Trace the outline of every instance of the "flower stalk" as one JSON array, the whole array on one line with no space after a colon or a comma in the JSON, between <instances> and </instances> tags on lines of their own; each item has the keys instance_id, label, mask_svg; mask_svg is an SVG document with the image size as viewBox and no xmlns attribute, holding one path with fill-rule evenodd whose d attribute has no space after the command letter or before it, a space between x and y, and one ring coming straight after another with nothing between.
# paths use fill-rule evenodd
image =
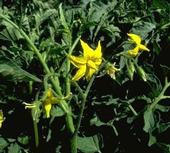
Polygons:
<instances>
[{"instance_id":1,"label":"flower stalk","mask_svg":"<svg viewBox=\"0 0 170 153\"><path fill-rule=\"evenodd\" d=\"M33 121L34 133L35 147L38 148L39 144L39 137L38 126L36 120L33 119Z\"/></svg>"},{"instance_id":2,"label":"flower stalk","mask_svg":"<svg viewBox=\"0 0 170 153\"><path fill-rule=\"evenodd\" d=\"M74 82L74 84L79 91L79 92L81 95L82 99L82 103L81 107L80 112L76 126L76 127L73 137L77 137L78 132L80 127L83 115L83 114L85 107L85 106L87 99L88 94L93 83L95 76L93 76L90 81L84 93L82 90L76 82Z\"/></svg>"}]
</instances>

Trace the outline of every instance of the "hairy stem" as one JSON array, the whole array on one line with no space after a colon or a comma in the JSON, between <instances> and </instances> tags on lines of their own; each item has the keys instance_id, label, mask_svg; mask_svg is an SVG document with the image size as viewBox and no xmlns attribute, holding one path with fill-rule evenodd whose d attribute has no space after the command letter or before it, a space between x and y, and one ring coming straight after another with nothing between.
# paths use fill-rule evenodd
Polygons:
<instances>
[{"instance_id":1,"label":"hairy stem","mask_svg":"<svg viewBox=\"0 0 170 153\"><path fill-rule=\"evenodd\" d=\"M73 138L75 136L76 138L80 127L83 115L83 113L84 111L87 98L89 92L95 77L96 76L93 76L90 81L87 87L85 92L83 93L82 89L79 87L76 88L79 90L79 91L82 97L82 103L81 107L80 112L76 126L75 133L74 131L74 135Z\"/></svg>"}]
</instances>

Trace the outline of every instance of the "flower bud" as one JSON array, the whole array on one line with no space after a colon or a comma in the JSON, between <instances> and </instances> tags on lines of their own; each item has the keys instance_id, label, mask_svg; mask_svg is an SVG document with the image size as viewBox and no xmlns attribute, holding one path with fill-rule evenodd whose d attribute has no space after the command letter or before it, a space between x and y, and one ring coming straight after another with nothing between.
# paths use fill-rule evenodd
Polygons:
<instances>
[{"instance_id":1,"label":"flower bud","mask_svg":"<svg viewBox=\"0 0 170 153\"><path fill-rule=\"evenodd\" d=\"M106 72L112 79L116 79L115 74L116 73L121 70L117 68L116 68L114 64L108 63L106 66Z\"/></svg>"},{"instance_id":2,"label":"flower bud","mask_svg":"<svg viewBox=\"0 0 170 153\"><path fill-rule=\"evenodd\" d=\"M131 61L129 61L129 63L127 65L128 77L129 75L130 80L133 80L134 73L135 71L135 67L133 62Z\"/></svg>"},{"instance_id":3,"label":"flower bud","mask_svg":"<svg viewBox=\"0 0 170 153\"><path fill-rule=\"evenodd\" d=\"M147 81L147 76L145 72L142 67L138 66L137 69L137 71L139 75L143 80L143 81Z\"/></svg>"}]
</instances>

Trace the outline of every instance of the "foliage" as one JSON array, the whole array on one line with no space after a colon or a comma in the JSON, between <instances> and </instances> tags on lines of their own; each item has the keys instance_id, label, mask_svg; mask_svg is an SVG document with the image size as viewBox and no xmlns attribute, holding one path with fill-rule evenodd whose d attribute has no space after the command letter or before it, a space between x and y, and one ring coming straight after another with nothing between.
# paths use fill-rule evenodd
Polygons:
<instances>
[{"instance_id":1,"label":"foliage","mask_svg":"<svg viewBox=\"0 0 170 153\"><path fill-rule=\"evenodd\" d=\"M1 128L0 129L0 152L18 153L33 152L42 152L59 153L68 152L75 153L75 145L80 153L106 153L110 152L117 153L140 152L138 151L151 153L159 152L170 153L170 142L167 138L170 132L170 124L169 120L170 108L169 100L170 98L170 65L168 57L169 44L170 40L170 3L166 0L159 1L159 0L146 1L140 0L79 0L75 1L71 0L66 1L27 0L5 1L0 1L0 109L2 116L0 119ZM81 79L76 82L71 80L75 74L75 70L68 57L72 55L78 56L82 54L80 39L87 43L94 50L100 41L102 48L103 59L98 72L89 80ZM147 45L151 52L141 52L135 57L129 57L126 53L134 47L134 43L130 41L127 33L133 33L140 36L142 40L141 44ZM50 112L50 118L46 118L44 105L48 92L49 87L52 91L53 95L51 102L46 103Z\"/></svg>"}]
</instances>

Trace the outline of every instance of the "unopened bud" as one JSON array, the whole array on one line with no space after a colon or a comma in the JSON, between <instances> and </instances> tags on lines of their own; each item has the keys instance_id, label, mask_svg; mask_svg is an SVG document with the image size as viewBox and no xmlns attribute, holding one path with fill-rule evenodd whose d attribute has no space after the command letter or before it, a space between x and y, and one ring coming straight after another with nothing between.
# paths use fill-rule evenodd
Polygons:
<instances>
[{"instance_id":1,"label":"unopened bud","mask_svg":"<svg viewBox=\"0 0 170 153\"><path fill-rule=\"evenodd\" d=\"M130 78L130 80L133 80L134 72L135 72L135 68L134 63L130 61L127 65L127 68L128 74Z\"/></svg>"},{"instance_id":2,"label":"unopened bud","mask_svg":"<svg viewBox=\"0 0 170 153\"><path fill-rule=\"evenodd\" d=\"M145 81L147 81L147 76L145 72L142 67L138 66L137 69L137 71L140 77Z\"/></svg>"}]
</instances>

